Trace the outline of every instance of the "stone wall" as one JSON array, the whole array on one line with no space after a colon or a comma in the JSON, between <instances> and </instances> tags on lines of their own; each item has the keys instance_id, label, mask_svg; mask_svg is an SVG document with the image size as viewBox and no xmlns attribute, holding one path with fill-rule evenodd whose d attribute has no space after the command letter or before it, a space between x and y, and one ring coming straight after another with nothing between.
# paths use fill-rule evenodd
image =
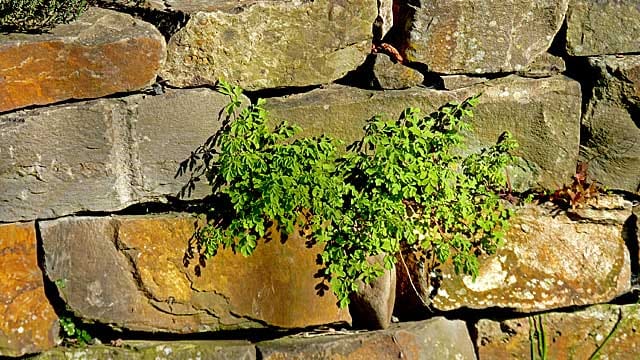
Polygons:
<instances>
[{"instance_id":1,"label":"stone wall","mask_svg":"<svg viewBox=\"0 0 640 360\"><path fill-rule=\"evenodd\" d=\"M0 357L40 353L41 358L276 358L522 359L529 358L543 332L550 359L587 359L595 353L617 359L637 359L640 319L637 294L640 163L640 6L637 1L553 0L544 1L238 0L203 1L103 0L75 21L42 34L0 34ZM295 237L265 241L249 259L224 252L205 263L189 256L194 230L203 220L198 202L211 192L201 185L186 200L176 197L188 176L174 177L179 163L221 126L218 114L228 99L212 90L219 77L245 88L251 98L265 97L272 117L300 124L307 135L326 133L349 142L358 138L367 119L379 113L393 119L409 105L430 111L448 102L482 93L468 140L473 150L491 143L506 129L519 141L518 166L511 170L515 189L555 190L572 181L578 162L588 162L588 176L614 192L567 211L545 204L518 207L506 244L494 256L483 256L478 279L457 276L449 263L440 267L440 283L411 255L397 265L397 278L388 274L372 289L373 299L359 301L350 311L338 308L330 291L319 296L317 251ZM60 349L59 317L71 316L113 343L76 349ZM383 330L364 332L340 329L361 325L368 311Z\"/></svg>"}]
</instances>

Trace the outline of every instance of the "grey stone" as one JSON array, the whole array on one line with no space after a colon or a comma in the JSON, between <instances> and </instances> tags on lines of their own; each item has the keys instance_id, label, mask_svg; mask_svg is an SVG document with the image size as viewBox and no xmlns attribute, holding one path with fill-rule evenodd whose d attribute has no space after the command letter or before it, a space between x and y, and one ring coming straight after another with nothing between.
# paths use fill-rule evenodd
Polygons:
<instances>
[{"instance_id":1,"label":"grey stone","mask_svg":"<svg viewBox=\"0 0 640 360\"><path fill-rule=\"evenodd\" d=\"M249 91L269 88L305 86L329 83L342 77L362 64L370 50L372 38L372 26L378 13L377 0L354 0L350 1L318 0L313 1L296 1L248 2L232 11L226 9L216 9L217 3L211 9L194 13L186 26L173 36L169 42L167 60L161 74L170 84L181 87L215 83L220 77Z\"/></svg>"},{"instance_id":2,"label":"grey stone","mask_svg":"<svg viewBox=\"0 0 640 360\"><path fill-rule=\"evenodd\" d=\"M433 283L432 269L417 261L407 261L413 283L417 285L419 295L424 299L431 299L430 307L445 311L466 307L475 309L494 308L506 308L521 312L534 312L558 308L607 302L629 291L631 284L630 255L625 243L624 234L625 221L631 216L631 203L618 198L592 198L585 208L573 213L564 212L550 205L529 205L519 209L510 221L511 225L507 232L504 246L500 247L494 255L480 255L479 276L474 280L470 275L456 275L453 265L449 262L439 266L439 284ZM404 298L417 296L412 290L397 294L399 303L411 303ZM405 283L409 280L404 272L398 272L398 282Z\"/></svg>"},{"instance_id":3,"label":"grey stone","mask_svg":"<svg viewBox=\"0 0 640 360\"><path fill-rule=\"evenodd\" d=\"M444 90L455 90L471 86L489 81L489 79L485 77L461 75L444 75L439 77L442 79Z\"/></svg>"},{"instance_id":4,"label":"grey stone","mask_svg":"<svg viewBox=\"0 0 640 360\"><path fill-rule=\"evenodd\" d=\"M638 116L640 112L640 56L606 56L589 58L589 63L595 71L594 77L596 81L592 93L582 120L583 134L581 141L581 160L588 163L588 171L589 179L594 180L611 189L618 189L636 192L640 192L640 120Z\"/></svg>"},{"instance_id":5,"label":"grey stone","mask_svg":"<svg viewBox=\"0 0 640 360\"><path fill-rule=\"evenodd\" d=\"M385 54L374 54L375 58L373 68L373 85L382 89L394 90L414 87L421 84L424 80L424 76L418 71L402 64L393 62L389 56Z\"/></svg>"},{"instance_id":6,"label":"grey stone","mask_svg":"<svg viewBox=\"0 0 640 360\"><path fill-rule=\"evenodd\" d=\"M547 51L562 24L567 8L569 0L549 1L514 0L510 1L487 1L481 0L459 1L436 0L436 1L419 0L411 2L400 2L401 11L413 16L405 16L406 24L402 24L402 28L406 30L402 47L407 60L422 63L428 66L430 71L446 74L479 74L523 71L537 56Z\"/></svg>"},{"instance_id":7,"label":"grey stone","mask_svg":"<svg viewBox=\"0 0 640 360\"><path fill-rule=\"evenodd\" d=\"M571 0L567 15L567 36L566 47L570 56L585 56L640 52L640 3L636 0L599 1L593 0Z\"/></svg>"},{"instance_id":8,"label":"grey stone","mask_svg":"<svg viewBox=\"0 0 640 360\"><path fill-rule=\"evenodd\" d=\"M475 94L482 93L479 104L474 111L475 116L469 120L475 129L468 137L468 145L472 151L494 143L503 131L510 130L520 145L515 155L523 159L518 166L511 169L510 174L513 186L519 190L535 186L554 189L569 181L574 173L578 155L580 125L581 93L578 83L563 76L538 79L533 79L511 76L453 91L442 91L420 88L392 91L376 91L337 86L314 90L307 93L279 98L270 98L266 105L273 118L298 123L304 130L304 134L313 136L325 133L341 139L348 144L361 138L366 121L377 114L382 114L387 119L395 119L406 107L419 107L425 115L449 101L460 101Z\"/></svg>"},{"instance_id":9,"label":"grey stone","mask_svg":"<svg viewBox=\"0 0 640 360\"><path fill-rule=\"evenodd\" d=\"M408 322L392 325L389 329L358 334L354 334L305 338L290 337L256 344L260 358L267 360L307 359L311 360L332 359L406 359L435 360L476 359L474 348L465 323L459 320L448 320L442 317L437 317L429 320L417 322Z\"/></svg>"},{"instance_id":10,"label":"grey stone","mask_svg":"<svg viewBox=\"0 0 640 360\"><path fill-rule=\"evenodd\" d=\"M390 325L392 317L395 302L396 286L396 272L395 267L391 270L385 269L383 274L379 278L368 284L361 281L357 292L352 294L350 297L351 302L349 307L354 326L370 329L385 329ZM371 263L376 262L382 267L384 255L382 254L370 259Z\"/></svg>"},{"instance_id":11,"label":"grey stone","mask_svg":"<svg viewBox=\"0 0 640 360\"><path fill-rule=\"evenodd\" d=\"M46 351L32 358L39 360L65 360L69 359L84 360L104 359L121 360L171 359L178 360L208 359L225 360L256 360L256 354L255 347L246 341L169 341L165 342L155 341L129 341L121 341L120 346L93 345L82 347L60 348Z\"/></svg>"},{"instance_id":12,"label":"grey stone","mask_svg":"<svg viewBox=\"0 0 640 360\"><path fill-rule=\"evenodd\" d=\"M526 317L497 321L482 319L476 325L477 336L476 343L480 359L529 359L533 350L537 354L538 338L544 330L547 358L577 360L595 358L593 354L600 353L597 358L628 360L636 359L640 349L640 335L637 330L640 325L640 307L636 304L631 305L598 305L572 312L554 312L541 314L534 317Z\"/></svg>"},{"instance_id":13,"label":"grey stone","mask_svg":"<svg viewBox=\"0 0 640 360\"><path fill-rule=\"evenodd\" d=\"M112 211L122 209L134 203L150 201L162 201L168 196L175 196L187 180L187 175L174 180L178 164L220 127L218 114L227 101L226 97L207 88L178 91L168 91L162 96L137 95L116 99L105 99L16 112L0 116L0 189L0 220L5 222L56 217L83 211ZM193 194L194 198L206 196L210 191L205 185Z\"/></svg>"},{"instance_id":14,"label":"grey stone","mask_svg":"<svg viewBox=\"0 0 640 360\"><path fill-rule=\"evenodd\" d=\"M566 64L562 58L545 52L534 58L532 62L522 71L518 71L518 75L526 77L536 78L547 77L557 75L566 71Z\"/></svg>"}]
</instances>

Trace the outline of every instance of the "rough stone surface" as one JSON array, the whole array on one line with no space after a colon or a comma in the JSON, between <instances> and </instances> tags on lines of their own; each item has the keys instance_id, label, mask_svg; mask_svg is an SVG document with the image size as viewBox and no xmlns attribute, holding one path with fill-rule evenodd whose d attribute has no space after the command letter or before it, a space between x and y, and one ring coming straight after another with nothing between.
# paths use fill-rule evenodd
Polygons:
<instances>
[{"instance_id":1,"label":"rough stone surface","mask_svg":"<svg viewBox=\"0 0 640 360\"><path fill-rule=\"evenodd\" d=\"M267 88L305 86L328 83L340 78L360 65L370 51L372 36L372 25L378 13L376 0L317 0L312 2L293 1L249 2L234 13L213 9L193 14L187 25L171 38L168 47L167 61L160 75L174 86L189 86L214 83L221 77L248 90L257 90Z\"/></svg>"},{"instance_id":2,"label":"rough stone surface","mask_svg":"<svg viewBox=\"0 0 640 360\"><path fill-rule=\"evenodd\" d=\"M477 359L474 350L465 322L457 320L453 321L438 317L426 321L405 323L392 325L389 329L361 334L357 334L337 336L327 336L312 338L296 338L292 337L256 344L261 359L270 360L307 359L311 360L332 359L358 360L385 359L409 359L432 360Z\"/></svg>"},{"instance_id":3,"label":"rough stone surface","mask_svg":"<svg viewBox=\"0 0 640 360\"><path fill-rule=\"evenodd\" d=\"M462 88L468 87L489 81L489 79L485 77L474 76L460 75L445 75L440 77L442 80L443 88L446 90L456 90Z\"/></svg>"},{"instance_id":4,"label":"rough stone surface","mask_svg":"<svg viewBox=\"0 0 640 360\"><path fill-rule=\"evenodd\" d=\"M58 319L44 292L43 276L38 265L35 225L30 223L0 224L0 280L0 357L7 356L20 356L49 349L57 344L59 330Z\"/></svg>"},{"instance_id":5,"label":"rough stone surface","mask_svg":"<svg viewBox=\"0 0 640 360\"><path fill-rule=\"evenodd\" d=\"M468 144L471 150L494 143L503 131L510 130L520 145L516 155L523 159L519 168L515 168L510 172L512 184L519 189L537 186L555 189L570 181L575 169L578 154L580 130L581 93L579 83L562 76L539 79L532 79L511 76L453 91L442 91L420 88L383 92L336 86L311 91L304 94L269 99L266 105L273 118L298 123L304 130L306 135L317 135L325 133L342 138L347 144L361 138L366 120L377 114L383 114L389 119L394 119L407 107L420 107L425 115L449 101L459 101L479 93L483 94L470 122L474 125L474 132L468 136Z\"/></svg>"},{"instance_id":6,"label":"rough stone surface","mask_svg":"<svg viewBox=\"0 0 640 360\"><path fill-rule=\"evenodd\" d=\"M354 327L373 329L384 329L390 326L395 302L396 286L396 270L394 268L390 270L385 269L384 274L371 283L367 284L360 282L358 291L351 295L350 313L353 319L353 323ZM376 262L382 266L384 255L379 255L369 260L373 263Z\"/></svg>"},{"instance_id":7,"label":"rough stone surface","mask_svg":"<svg viewBox=\"0 0 640 360\"><path fill-rule=\"evenodd\" d=\"M637 330L640 326L640 307L636 305L619 306L615 305L598 305L579 311L571 313L547 313L539 315L545 335L549 359L562 359L573 360L590 359L600 345L604 345L600 351L599 359L637 359L640 352L640 334ZM476 342L480 359L494 360L511 359L530 359L531 349L530 334L536 333L532 326L533 318L518 318L503 321L481 320L477 323L476 328L478 334ZM605 339L611 334L611 338L605 343Z\"/></svg>"},{"instance_id":8,"label":"rough stone surface","mask_svg":"<svg viewBox=\"0 0 640 360\"><path fill-rule=\"evenodd\" d=\"M406 32L402 50L408 60L426 64L432 72L451 74L476 74L510 72L523 70L538 56L548 49L561 26L570 0L550 1L512 0L508 1L488 1L482 0L456 1L438 0L434 1L418 0L411 3L403 2L404 12L414 14L406 17L408 23L404 25Z\"/></svg>"},{"instance_id":9,"label":"rough stone surface","mask_svg":"<svg viewBox=\"0 0 640 360\"><path fill-rule=\"evenodd\" d=\"M581 159L589 163L588 174L591 178L612 189L619 189L635 192L640 192L640 55L618 57L614 56L608 56L589 58L589 64L594 68L596 81L582 121L583 131L583 136L581 140Z\"/></svg>"},{"instance_id":10,"label":"rough stone surface","mask_svg":"<svg viewBox=\"0 0 640 360\"><path fill-rule=\"evenodd\" d=\"M185 266L183 262L199 220L189 215L135 216L92 218L87 217L67 218L40 223L45 255L47 276L54 281L63 280L66 285L58 290L73 312L84 319L133 330L185 333L229 329L273 327L292 328L351 321L348 312L337 307L335 296L328 292L319 297L315 288L319 280L313 276L320 270L315 260L320 251L316 248L308 249L303 239L292 235L283 245L275 233L271 241L260 244L251 257L246 258L226 250L220 252L202 267L197 258Z\"/></svg>"},{"instance_id":11,"label":"rough stone surface","mask_svg":"<svg viewBox=\"0 0 640 360\"><path fill-rule=\"evenodd\" d=\"M522 71L517 72L521 76L535 78L547 77L557 75L566 71L566 64L562 58L545 52L534 58L532 62Z\"/></svg>"},{"instance_id":12,"label":"rough stone surface","mask_svg":"<svg viewBox=\"0 0 640 360\"><path fill-rule=\"evenodd\" d=\"M137 90L153 83L165 57L166 51L165 40L157 29L151 25L128 15L104 9L90 8L74 22L56 27L49 33L33 35L27 34L8 34L0 35L0 112L32 105L40 105L53 103L68 99L96 98L115 93Z\"/></svg>"},{"instance_id":13,"label":"rough stone surface","mask_svg":"<svg viewBox=\"0 0 640 360\"><path fill-rule=\"evenodd\" d=\"M187 158L191 152L219 128L221 123L217 115L229 99L209 89L192 90L168 91L162 96L136 95L118 99L105 99L12 113L0 116L0 220L5 222L55 217L82 211L115 211L138 202L162 200L167 196L175 196L187 180L187 176L174 179L179 162ZM211 192L204 187L195 189L194 197L201 197Z\"/></svg>"},{"instance_id":14,"label":"rough stone surface","mask_svg":"<svg viewBox=\"0 0 640 360\"><path fill-rule=\"evenodd\" d=\"M92 345L84 347L64 348L56 348L33 357L34 360L66 360L70 359L81 360L109 359L114 360L183 360L204 359L227 360L256 360L256 354L255 347L246 341L172 341L168 342L148 341L123 341L120 347L101 345Z\"/></svg>"},{"instance_id":15,"label":"rough stone surface","mask_svg":"<svg viewBox=\"0 0 640 360\"><path fill-rule=\"evenodd\" d=\"M431 306L439 310L451 310L463 307L479 309L496 307L512 309L521 312L532 312L556 308L605 302L625 293L630 289L631 279L630 255L623 237L624 222L631 216L631 202L609 198L594 199L586 208L571 213L567 213L548 205L530 205L519 209L511 221L512 227L507 231L506 244L493 255L481 255L479 273L475 281L469 276L456 275L452 265L448 263L440 266L442 280L438 288L434 290L427 281L430 274L416 262L408 262L412 279L423 299L432 297ZM415 292L406 285L399 295L399 304L414 303ZM399 282L408 283L406 271L398 271Z\"/></svg>"},{"instance_id":16,"label":"rough stone surface","mask_svg":"<svg viewBox=\"0 0 640 360\"><path fill-rule=\"evenodd\" d=\"M424 76L418 71L398 63L394 63L388 55L384 54L376 54L373 67L373 85L377 88L391 90L410 88L421 84L424 80Z\"/></svg>"},{"instance_id":17,"label":"rough stone surface","mask_svg":"<svg viewBox=\"0 0 640 360\"><path fill-rule=\"evenodd\" d=\"M636 0L598 1L592 0L571 0L567 15L567 36L566 47L570 56L584 56L623 53L636 53L640 51L640 3Z\"/></svg>"}]
</instances>

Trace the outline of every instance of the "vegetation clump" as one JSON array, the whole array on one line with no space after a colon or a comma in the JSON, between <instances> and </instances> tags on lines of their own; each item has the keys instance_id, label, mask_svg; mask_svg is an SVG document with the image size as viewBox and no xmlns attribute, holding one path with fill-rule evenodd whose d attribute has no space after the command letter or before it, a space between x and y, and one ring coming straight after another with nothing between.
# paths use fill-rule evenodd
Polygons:
<instances>
[{"instance_id":1,"label":"vegetation clump","mask_svg":"<svg viewBox=\"0 0 640 360\"><path fill-rule=\"evenodd\" d=\"M79 16L87 7L87 0L0 0L0 30L7 32L40 32L51 28L57 24L70 22Z\"/></svg>"},{"instance_id":2,"label":"vegetation clump","mask_svg":"<svg viewBox=\"0 0 640 360\"><path fill-rule=\"evenodd\" d=\"M274 222L284 235L301 231L323 247L322 260L325 278L343 308L349 303L349 295L356 291L360 282L369 282L382 274L383 268L392 269L402 248L409 248L441 263L451 259L457 272L476 276L478 272L478 256L483 253L493 253L502 240L511 212L500 199L500 192L506 189L505 167L513 161L510 151L517 146L508 133L503 134L497 144L478 153L464 155L463 133L472 127L462 119L473 115L471 109L479 101L477 96L458 103L449 103L430 115L423 115L419 109L407 108L395 122L376 117L368 121L361 140L347 147L346 153L339 150L341 143L327 136L309 138L296 136L301 129L285 122L270 128L263 99L241 110L241 90L221 80L217 89L231 99L225 110L227 121L219 135L211 138L182 163L178 173L190 170L206 177L211 185L225 195L233 206L233 215L224 221L213 221L199 231L197 237L205 257L214 256L220 248L229 248L246 256L251 255ZM383 265L366 261L371 257L384 253Z\"/></svg>"}]
</instances>

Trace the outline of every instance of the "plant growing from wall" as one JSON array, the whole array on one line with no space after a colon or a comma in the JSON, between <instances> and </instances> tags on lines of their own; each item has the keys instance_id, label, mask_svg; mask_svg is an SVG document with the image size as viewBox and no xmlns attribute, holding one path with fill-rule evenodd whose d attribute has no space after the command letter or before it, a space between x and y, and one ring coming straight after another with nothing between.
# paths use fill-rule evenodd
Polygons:
<instances>
[{"instance_id":1,"label":"plant growing from wall","mask_svg":"<svg viewBox=\"0 0 640 360\"><path fill-rule=\"evenodd\" d=\"M478 271L477 255L494 252L502 240L510 213L497 194L506 187L505 168L512 160L509 152L517 146L506 132L497 144L478 153L463 157L463 132L471 128L462 118L473 115L471 109L478 101L478 97L472 97L458 104L447 104L433 114L423 116L418 109L409 108L395 121L385 121L376 116L367 123L362 140L350 145L345 153L338 151L340 143L326 136L307 138L294 137L301 129L284 122L271 129L263 99L241 110L240 89L220 80L218 90L231 100L224 110L229 121L218 136L211 138L180 165L179 174L194 169L206 176L210 184L229 198L235 212L225 221L208 223L197 235L205 256L214 256L220 248L229 248L246 256L252 253L274 221L285 237L297 229L324 247L322 258L325 278L343 307L349 303L349 295L357 290L360 281L370 282L384 272L381 265L367 261L372 256L384 254L384 268L391 269L402 246L430 255L442 263L452 258L456 271L475 276Z\"/></svg>"},{"instance_id":2,"label":"plant growing from wall","mask_svg":"<svg viewBox=\"0 0 640 360\"><path fill-rule=\"evenodd\" d=\"M83 12L87 7L87 0L0 0L0 30L12 32L36 32L49 29L57 24L66 23L73 20Z\"/></svg>"}]
</instances>

